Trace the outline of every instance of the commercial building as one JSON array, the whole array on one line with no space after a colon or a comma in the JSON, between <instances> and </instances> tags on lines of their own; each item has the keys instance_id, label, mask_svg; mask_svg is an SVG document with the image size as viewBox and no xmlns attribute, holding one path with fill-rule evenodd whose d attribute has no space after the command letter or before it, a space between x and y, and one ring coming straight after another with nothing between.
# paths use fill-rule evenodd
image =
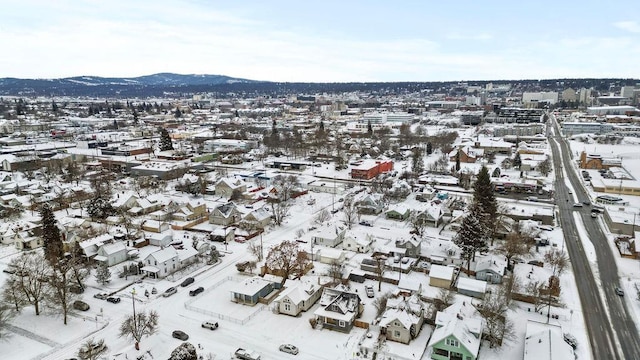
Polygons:
<instances>
[{"instance_id":1,"label":"commercial building","mask_svg":"<svg viewBox=\"0 0 640 360\"><path fill-rule=\"evenodd\" d=\"M382 173L389 172L393 170L393 162L390 160L365 160L358 165L354 166L351 170L351 178L356 179L369 180Z\"/></svg>"}]
</instances>

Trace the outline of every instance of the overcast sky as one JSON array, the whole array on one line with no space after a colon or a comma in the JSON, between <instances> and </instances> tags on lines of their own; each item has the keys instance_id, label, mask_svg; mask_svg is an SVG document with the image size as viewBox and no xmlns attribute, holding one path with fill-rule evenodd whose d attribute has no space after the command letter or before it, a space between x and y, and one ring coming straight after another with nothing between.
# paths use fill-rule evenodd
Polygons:
<instances>
[{"instance_id":1,"label":"overcast sky","mask_svg":"<svg viewBox=\"0 0 640 360\"><path fill-rule=\"evenodd\" d=\"M238 0L234 1L172 0L19 0L0 6L0 77L51 78L84 75L130 77L162 72L189 74L218 74L257 80L316 82L385 81L424 81L601 77L640 77L640 25L637 0L581 1L490 1L469 0L447 1L330 0L316 1Z\"/></svg>"}]
</instances>

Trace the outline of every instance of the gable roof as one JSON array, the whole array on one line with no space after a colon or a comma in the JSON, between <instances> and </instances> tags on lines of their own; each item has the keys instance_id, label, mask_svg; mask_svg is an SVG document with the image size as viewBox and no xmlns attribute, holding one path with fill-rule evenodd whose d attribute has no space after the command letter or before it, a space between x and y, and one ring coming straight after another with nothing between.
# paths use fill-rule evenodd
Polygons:
<instances>
[{"instance_id":1,"label":"gable roof","mask_svg":"<svg viewBox=\"0 0 640 360\"><path fill-rule=\"evenodd\" d=\"M451 336L455 337L468 352L477 356L480 346L481 341L480 338L475 336L470 327L482 329L481 320L471 318L463 319L462 317L454 316L438 311L437 318L443 314L450 319L442 326L435 329L428 346L430 347ZM480 326L476 324L480 322Z\"/></svg>"}]
</instances>

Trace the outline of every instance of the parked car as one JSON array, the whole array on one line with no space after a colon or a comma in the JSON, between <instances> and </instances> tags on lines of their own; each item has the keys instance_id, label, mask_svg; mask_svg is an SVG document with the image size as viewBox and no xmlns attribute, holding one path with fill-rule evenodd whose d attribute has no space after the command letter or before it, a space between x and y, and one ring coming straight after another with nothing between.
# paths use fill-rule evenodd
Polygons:
<instances>
[{"instance_id":1,"label":"parked car","mask_svg":"<svg viewBox=\"0 0 640 360\"><path fill-rule=\"evenodd\" d=\"M582 203L587 206L591 205L591 202L588 200L584 200Z\"/></svg>"},{"instance_id":2,"label":"parked car","mask_svg":"<svg viewBox=\"0 0 640 360\"><path fill-rule=\"evenodd\" d=\"M165 291L162 295L164 297L168 297L176 293L177 293L177 289L175 287L171 287L166 290Z\"/></svg>"},{"instance_id":3,"label":"parked car","mask_svg":"<svg viewBox=\"0 0 640 360\"><path fill-rule=\"evenodd\" d=\"M574 203L573 206L575 208L582 208L583 206L583 204L581 203Z\"/></svg>"},{"instance_id":4,"label":"parked car","mask_svg":"<svg viewBox=\"0 0 640 360\"><path fill-rule=\"evenodd\" d=\"M189 339L189 335L184 332L180 330L174 330L172 333L172 337L180 340L185 341Z\"/></svg>"},{"instance_id":5,"label":"parked car","mask_svg":"<svg viewBox=\"0 0 640 360\"><path fill-rule=\"evenodd\" d=\"M181 284L182 287L185 287L193 283L194 283L195 279L193 277L189 277L185 279Z\"/></svg>"},{"instance_id":6,"label":"parked car","mask_svg":"<svg viewBox=\"0 0 640 360\"><path fill-rule=\"evenodd\" d=\"M76 300L72 305L74 309L82 311L86 311L90 308L89 304L79 300Z\"/></svg>"},{"instance_id":7,"label":"parked car","mask_svg":"<svg viewBox=\"0 0 640 360\"><path fill-rule=\"evenodd\" d=\"M372 298L376 295L374 295L374 291L373 286L369 285L366 285L365 287L365 291L368 298Z\"/></svg>"},{"instance_id":8,"label":"parked car","mask_svg":"<svg viewBox=\"0 0 640 360\"><path fill-rule=\"evenodd\" d=\"M244 360L260 360L260 356L257 352L250 350L242 348L239 348L235 351L234 355L235 353L236 358Z\"/></svg>"},{"instance_id":9,"label":"parked car","mask_svg":"<svg viewBox=\"0 0 640 360\"><path fill-rule=\"evenodd\" d=\"M544 263L542 261L538 260L532 260L527 263L530 265L535 265L533 266L543 267Z\"/></svg>"},{"instance_id":10,"label":"parked car","mask_svg":"<svg viewBox=\"0 0 640 360\"><path fill-rule=\"evenodd\" d=\"M76 294L80 294L84 292L85 289L82 287L78 285L73 285L69 287L69 292Z\"/></svg>"},{"instance_id":11,"label":"parked car","mask_svg":"<svg viewBox=\"0 0 640 360\"><path fill-rule=\"evenodd\" d=\"M537 228L541 230L548 231L552 231L554 230L553 226L547 225L538 225Z\"/></svg>"},{"instance_id":12,"label":"parked car","mask_svg":"<svg viewBox=\"0 0 640 360\"><path fill-rule=\"evenodd\" d=\"M372 227L372 223L368 221L362 220L364 221L360 221L359 224L365 226Z\"/></svg>"},{"instance_id":13,"label":"parked car","mask_svg":"<svg viewBox=\"0 0 640 360\"><path fill-rule=\"evenodd\" d=\"M195 296L204 291L204 289L203 287L199 287L188 292L190 296Z\"/></svg>"},{"instance_id":14,"label":"parked car","mask_svg":"<svg viewBox=\"0 0 640 360\"><path fill-rule=\"evenodd\" d=\"M109 297L108 294L104 293L98 293L93 296L93 297L98 299L105 300Z\"/></svg>"},{"instance_id":15,"label":"parked car","mask_svg":"<svg viewBox=\"0 0 640 360\"><path fill-rule=\"evenodd\" d=\"M121 298L117 297L108 297L106 300L109 302L116 304L120 302L121 300Z\"/></svg>"},{"instance_id":16,"label":"parked car","mask_svg":"<svg viewBox=\"0 0 640 360\"><path fill-rule=\"evenodd\" d=\"M615 293L620 296L624 296L624 291L619 287L615 287Z\"/></svg>"},{"instance_id":17,"label":"parked car","mask_svg":"<svg viewBox=\"0 0 640 360\"><path fill-rule=\"evenodd\" d=\"M202 329L203 328L206 328L212 330L214 330L218 328L219 327L218 322L212 322L206 321L201 324Z\"/></svg>"},{"instance_id":18,"label":"parked car","mask_svg":"<svg viewBox=\"0 0 640 360\"><path fill-rule=\"evenodd\" d=\"M591 217L593 218L597 218L598 214L599 213L593 212L591 212Z\"/></svg>"},{"instance_id":19,"label":"parked car","mask_svg":"<svg viewBox=\"0 0 640 360\"><path fill-rule=\"evenodd\" d=\"M297 355L299 353L299 349L295 346L291 344L283 344L279 346L279 350L283 352L288 353L293 355Z\"/></svg>"}]
</instances>

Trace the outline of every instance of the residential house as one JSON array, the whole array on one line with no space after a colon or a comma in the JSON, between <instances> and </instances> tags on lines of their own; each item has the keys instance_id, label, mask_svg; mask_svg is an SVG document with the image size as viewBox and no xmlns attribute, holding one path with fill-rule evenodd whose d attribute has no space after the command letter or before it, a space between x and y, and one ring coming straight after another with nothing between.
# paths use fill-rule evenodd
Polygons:
<instances>
[{"instance_id":1,"label":"residential house","mask_svg":"<svg viewBox=\"0 0 640 360\"><path fill-rule=\"evenodd\" d=\"M342 264L346 259L346 254L343 250L331 248L323 247L315 247L311 259L315 261L318 261L324 264Z\"/></svg>"},{"instance_id":2,"label":"residential house","mask_svg":"<svg viewBox=\"0 0 640 360\"><path fill-rule=\"evenodd\" d=\"M166 231L170 229L170 224L166 222L155 220L145 219L141 224L141 230L146 231L157 233L160 233Z\"/></svg>"},{"instance_id":3,"label":"residential house","mask_svg":"<svg viewBox=\"0 0 640 360\"><path fill-rule=\"evenodd\" d=\"M399 248L405 249L404 255L413 258L419 258L421 254L421 247L422 239L414 236L409 237L411 238L406 239L402 238L395 241L395 246Z\"/></svg>"},{"instance_id":4,"label":"residential house","mask_svg":"<svg viewBox=\"0 0 640 360\"><path fill-rule=\"evenodd\" d=\"M387 309L383 312L379 324L381 334L385 336L388 340L399 342L405 344L409 344L411 340L418 336L424 321L424 305L417 296L392 298L387 300Z\"/></svg>"},{"instance_id":5,"label":"residential house","mask_svg":"<svg viewBox=\"0 0 640 360\"><path fill-rule=\"evenodd\" d=\"M484 298L487 288L487 282L464 277L459 277L456 286L460 294L469 296L481 299Z\"/></svg>"},{"instance_id":6,"label":"residential house","mask_svg":"<svg viewBox=\"0 0 640 360\"><path fill-rule=\"evenodd\" d=\"M276 287L277 282L270 281L258 276L254 276L243 281L232 288L231 293L232 302L248 305L254 305L258 303L260 299L265 297L271 293Z\"/></svg>"},{"instance_id":7,"label":"residential house","mask_svg":"<svg viewBox=\"0 0 640 360\"><path fill-rule=\"evenodd\" d=\"M357 319L362 314L364 307L358 294L340 289L324 288L320 301L320 307L314 313L317 322L324 328L349 333Z\"/></svg>"},{"instance_id":8,"label":"residential house","mask_svg":"<svg viewBox=\"0 0 640 360\"><path fill-rule=\"evenodd\" d=\"M358 199L354 199L354 205L358 212L358 213L368 215L377 215L383 212L386 207L384 203L382 194L367 194L363 197Z\"/></svg>"},{"instance_id":9,"label":"residential house","mask_svg":"<svg viewBox=\"0 0 640 360\"><path fill-rule=\"evenodd\" d=\"M344 237L342 244L342 249L352 251L359 253L369 253L371 252L374 240L372 236L368 234L359 233L348 231Z\"/></svg>"},{"instance_id":10,"label":"residential house","mask_svg":"<svg viewBox=\"0 0 640 360\"><path fill-rule=\"evenodd\" d=\"M221 178L215 185L215 195L227 198L231 197L234 192L242 194L242 193L246 192L247 186L245 182L241 179Z\"/></svg>"},{"instance_id":11,"label":"residential house","mask_svg":"<svg viewBox=\"0 0 640 360\"><path fill-rule=\"evenodd\" d=\"M272 221L272 217L271 213L264 208L258 208L248 213L243 217L242 221L252 225L254 227L259 229L263 229L269 225Z\"/></svg>"},{"instance_id":12,"label":"residential house","mask_svg":"<svg viewBox=\"0 0 640 360\"><path fill-rule=\"evenodd\" d=\"M452 150L448 155L451 162L455 162L459 160L460 163L475 163L478 157L482 156L483 150L479 149L475 149L468 145L464 146L460 146L456 149Z\"/></svg>"},{"instance_id":13,"label":"residential house","mask_svg":"<svg viewBox=\"0 0 640 360\"><path fill-rule=\"evenodd\" d=\"M507 265L506 261L501 257L493 256L489 256L478 261L475 268L476 276L475 274L476 279L485 281L492 284L501 284L504 277Z\"/></svg>"},{"instance_id":14,"label":"residential house","mask_svg":"<svg viewBox=\"0 0 640 360\"><path fill-rule=\"evenodd\" d=\"M431 203L415 215L421 221L428 226L433 227L438 227L442 221L444 213L442 208L439 204Z\"/></svg>"},{"instance_id":15,"label":"residential house","mask_svg":"<svg viewBox=\"0 0 640 360\"><path fill-rule=\"evenodd\" d=\"M322 294L321 287L316 283L308 281L302 281L298 282L291 281L287 282L288 287L281 291L275 301L277 304L278 313L294 316L298 316L301 312L309 310L318 300Z\"/></svg>"},{"instance_id":16,"label":"residential house","mask_svg":"<svg viewBox=\"0 0 640 360\"><path fill-rule=\"evenodd\" d=\"M141 269L149 278L160 279L180 269L180 261L177 250L170 246L163 249L160 249L148 255L143 261L144 265Z\"/></svg>"},{"instance_id":17,"label":"residential house","mask_svg":"<svg viewBox=\"0 0 640 360\"><path fill-rule=\"evenodd\" d=\"M105 243L113 241L113 236L110 234L103 234L80 242L78 244L82 252L84 257L88 260L92 260L98 253L98 249Z\"/></svg>"},{"instance_id":18,"label":"residential house","mask_svg":"<svg viewBox=\"0 0 640 360\"><path fill-rule=\"evenodd\" d=\"M128 259L128 252L124 242L118 241L116 242L105 243L98 247L96 256L94 258L96 261L108 267L124 262Z\"/></svg>"},{"instance_id":19,"label":"residential house","mask_svg":"<svg viewBox=\"0 0 640 360\"><path fill-rule=\"evenodd\" d=\"M454 268L446 266L435 264L431 266L429 274L429 285L432 286L447 289L451 287L454 276Z\"/></svg>"},{"instance_id":20,"label":"residential house","mask_svg":"<svg viewBox=\"0 0 640 360\"><path fill-rule=\"evenodd\" d=\"M214 241L228 243L234 240L235 236L235 227L215 227L209 235L209 240Z\"/></svg>"},{"instance_id":21,"label":"residential house","mask_svg":"<svg viewBox=\"0 0 640 360\"><path fill-rule=\"evenodd\" d=\"M387 210L385 214L387 219L391 219L395 220L404 221L408 219L411 213L411 211L406 205L402 204L397 204L392 208L388 210Z\"/></svg>"},{"instance_id":22,"label":"residential house","mask_svg":"<svg viewBox=\"0 0 640 360\"><path fill-rule=\"evenodd\" d=\"M242 215L233 202L228 202L214 208L211 212L209 218L209 222L213 224L227 226L235 223L240 220Z\"/></svg>"},{"instance_id":23,"label":"residential house","mask_svg":"<svg viewBox=\"0 0 640 360\"><path fill-rule=\"evenodd\" d=\"M317 245L321 245L334 248L343 242L345 235L346 229L339 228L337 225L327 224L316 229L309 233L311 237L312 242Z\"/></svg>"},{"instance_id":24,"label":"residential house","mask_svg":"<svg viewBox=\"0 0 640 360\"><path fill-rule=\"evenodd\" d=\"M483 326L483 321L479 318L461 316L459 313L449 313L446 308L445 311L437 313L435 323L436 327L427 346L427 354L434 360L477 360L481 342L481 338Z\"/></svg>"},{"instance_id":25,"label":"residential house","mask_svg":"<svg viewBox=\"0 0 640 360\"><path fill-rule=\"evenodd\" d=\"M144 236L145 240L147 240L149 245L161 247L165 247L170 245L173 241L173 230L167 230L162 232L156 233L158 232L144 232Z\"/></svg>"},{"instance_id":26,"label":"residential house","mask_svg":"<svg viewBox=\"0 0 640 360\"><path fill-rule=\"evenodd\" d=\"M528 319L526 327L524 350L523 360L545 360L568 359L574 359L575 355L573 349L568 343L564 341L564 337L562 329L559 325L548 323L542 323Z\"/></svg>"}]
</instances>

